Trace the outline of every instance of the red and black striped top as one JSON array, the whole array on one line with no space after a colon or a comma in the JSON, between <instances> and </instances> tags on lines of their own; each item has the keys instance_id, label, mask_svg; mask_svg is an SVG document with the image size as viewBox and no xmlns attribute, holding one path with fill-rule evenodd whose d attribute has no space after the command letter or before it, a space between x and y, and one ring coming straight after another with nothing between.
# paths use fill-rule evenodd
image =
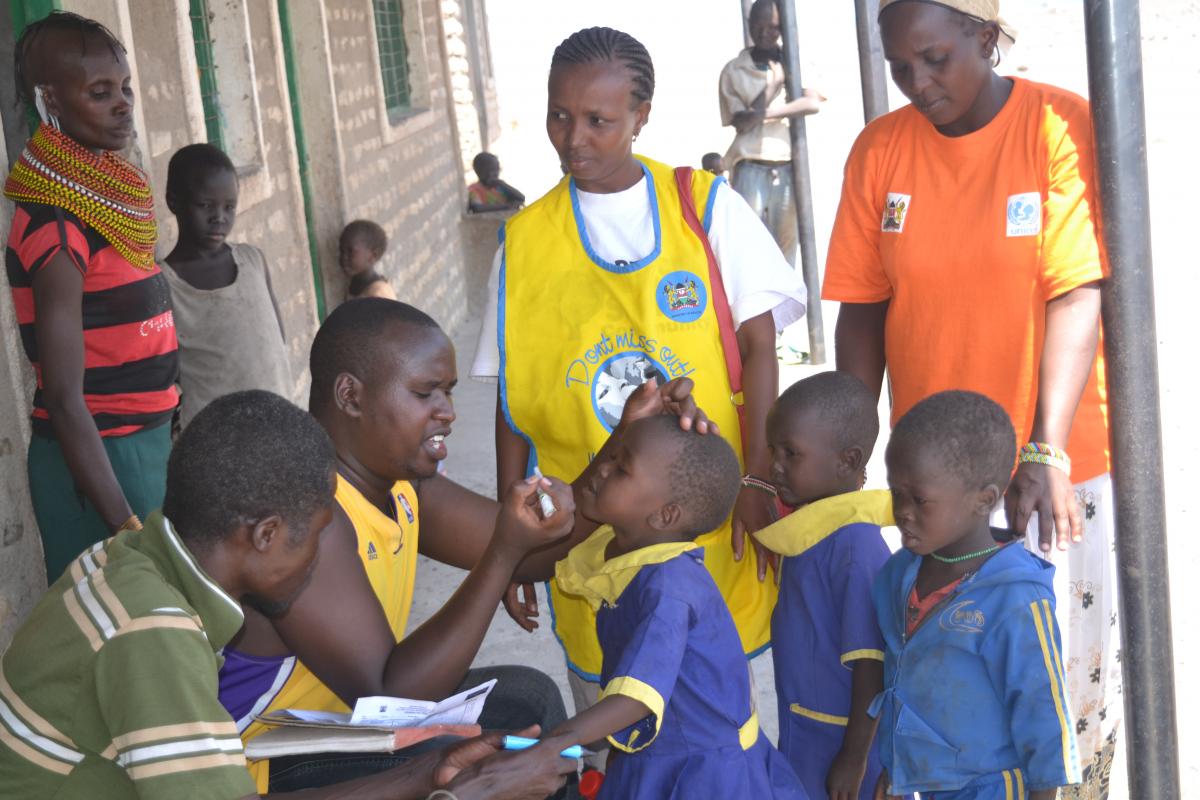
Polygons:
<instances>
[{"instance_id":1,"label":"red and black striped top","mask_svg":"<svg viewBox=\"0 0 1200 800\"><path fill-rule=\"evenodd\" d=\"M6 251L6 269L24 350L38 376L31 423L36 434L54 437L44 401L34 324L35 312L32 277L60 251L65 251L83 275L82 319L84 350L83 397L102 437L123 436L168 422L179 400L175 384L178 375L177 342L168 283L156 265L150 272L133 267L105 239L65 209L37 204L17 203Z\"/></svg>"}]
</instances>

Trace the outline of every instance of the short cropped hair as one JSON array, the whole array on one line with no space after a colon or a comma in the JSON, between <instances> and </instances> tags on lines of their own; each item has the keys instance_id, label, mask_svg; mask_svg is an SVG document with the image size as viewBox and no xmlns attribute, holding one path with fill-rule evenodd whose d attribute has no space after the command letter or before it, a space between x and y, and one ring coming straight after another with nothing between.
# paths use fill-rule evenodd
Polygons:
<instances>
[{"instance_id":1,"label":"short cropped hair","mask_svg":"<svg viewBox=\"0 0 1200 800\"><path fill-rule=\"evenodd\" d=\"M722 158L721 154L716 152L711 152L703 154L701 163L702 169L708 170L713 168Z\"/></svg>"},{"instance_id":2,"label":"short cropped hair","mask_svg":"<svg viewBox=\"0 0 1200 800\"><path fill-rule=\"evenodd\" d=\"M363 382L373 381L383 360L379 354L382 345L393 345L396 326L409 326L441 332L437 322L424 312L406 303L383 298L360 298L343 303L328 316L315 335L310 351L309 363L311 376L309 411L315 413L324 410L332 398L334 382L340 373L350 373Z\"/></svg>"},{"instance_id":3,"label":"short cropped hair","mask_svg":"<svg viewBox=\"0 0 1200 800\"><path fill-rule=\"evenodd\" d=\"M473 169L478 175L487 164L493 163L499 166L499 160L497 156L489 152L484 151L477 154L472 161L472 165Z\"/></svg>"},{"instance_id":4,"label":"short cropped hair","mask_svg":"<svg viewBox=\"0 0 1200 800\"><path fill-rule=\"evenodd\" d=\"M166 194L182 198L193 188L202 176L220 171L227 171L236 175L235 165L223 150L209 143L195 143L184 146L174 153L169 161L166 188Z\"/></svg>"},{"instance_id":5,"label":"short cropped hair","mask_svg":"<svg viewBox=\"0 0 1200 800\"><path fill-rule=\"evenodd\" d=\"M740 463L730 444L716 433L701 434L680 429L678 418L671 415L658 415L638 422L637 426L644 426L655 440L664 444L666 451L675 454L667 474L672 500L682 508L687 525L686 535L693 538L716 529L731 512L740 488Z\"/></svg>"},{"instance_id":6,"label":"short cropped hair","mask_svg":"<svg viewBox=\"0 0 1200 800\"><path fill-rule=\"evenodd\" d=\"M792 385L780 395L773 409L773 414L790 416L809 411L818 413L821 425L833 432L835 445L840 452L857 445L863 452L864 460L869 458L879 435L879 423L877 401L863 382L847 372L829 371L810 376Z\"/></svg>"},{"instance_id":7,"label":"short cropped hair","mask_svg":"<svg viewBox=\"0 0 1200 800\"><path fill-rule=\"evenodd\" d=\"M373 221L364 219L356 219L346 225L340 235L339 240L344 241L359 239L370 248L380 254L386 252L388 244L387 234L379 224Z\"/></svg>"},{"instance_id":8,"label":"short cropped hair","mask_svg":"<svg viewBox=\"0 0 1200 800\"><path fill-rule=\"evenodd\" d=\"M323 428L311 415L278 395L260 389L230 393L213 401L193 418L173 447L168 460L165 498L161 509L185 542L207 548L228 536L239 526L278 514L289 527L291 541L301 541L314 514L334 501L335 448Z\"/></svg>"},{"instance_id":9,"label":"short cropped hair","mask_svg":"<svg viewBox=\"0 0 1200 800\"><path fill-rule=\"evenodd\" d=\"M765 14L770 11L778 9L778 5L777 0L755 0L750 9L747 18L752 21L759 19Z\"/></svg>"},{"instance_id":10,"label":"short cropped hair","mask_svg":"<svg viewBox=\"0 0 1200 800\"><path fill-rule=\"evenodd\" d=\"M1008 415L1000 405L980 393L956 390L937 393L919 402L903 416L895 426L888 447L889 451L902 446L911 453L929 452L938 459L948 473L961 476L968 486L982 488L992 483L1003 490L1009 483L1016 459L1016 433Z\"/></svg>"}]
</instances>

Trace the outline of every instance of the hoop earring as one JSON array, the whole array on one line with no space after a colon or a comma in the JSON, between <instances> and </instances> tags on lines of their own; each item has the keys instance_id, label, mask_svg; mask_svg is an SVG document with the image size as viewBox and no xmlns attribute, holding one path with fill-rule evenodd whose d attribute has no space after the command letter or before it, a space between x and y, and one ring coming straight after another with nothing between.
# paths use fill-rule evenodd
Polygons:
<instances>
[{"instance_id":1,"label":"hoop earring","mask_svg":"<svg viewBox=\"0 0 1200 800\"><path fill-rule=\"evenodd\" d=\"M34 90L34 104L39 117L42 122L49 125L57 130L61 130L58 118L54 115L49 113L45 102L44 91L41 85L37 85Z\"/></svg>"}]
</instances>

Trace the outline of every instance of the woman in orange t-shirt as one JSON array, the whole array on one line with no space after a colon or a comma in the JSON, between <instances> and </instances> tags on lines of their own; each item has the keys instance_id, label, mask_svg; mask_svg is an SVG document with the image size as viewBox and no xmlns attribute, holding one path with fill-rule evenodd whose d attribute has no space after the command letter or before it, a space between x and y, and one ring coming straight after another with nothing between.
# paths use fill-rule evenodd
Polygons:
<instances>
[{"instance_id":1,"label":"woman in orange t-shirt","mask_svg":"<svg viewBox=\"0 0 1200 800\"><path fill-rule=\"evenodd\" d=\"M1099 354L1100 283L1106 271L1098 229L1089 108L1085 100L1065 90L995 74L999 44L1013 33L998 17L998 0L882 0L879 24L893 79L912 104L875 120L860 135L850 155L829 252L824 298L842 301L836 329L837 365L879 391L886 365L893 397L893 421L926 396L947 389L968 389L988 395L1006 408L1020 437L1021 457L1004 505L1010 525L1055 562L1059 620L1063 636L1071 707L1088 797L1106 797L1109 768L1122 715L1112 512L1102 358Z\"/></svg>"}]
</instances>

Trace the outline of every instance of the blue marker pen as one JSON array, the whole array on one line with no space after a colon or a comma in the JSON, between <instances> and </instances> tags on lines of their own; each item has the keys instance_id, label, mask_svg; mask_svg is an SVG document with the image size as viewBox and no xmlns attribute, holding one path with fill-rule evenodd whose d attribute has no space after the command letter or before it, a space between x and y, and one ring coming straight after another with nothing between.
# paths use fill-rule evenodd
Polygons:
<instances>
[{"instance_id":1,"label":"blue marker pen","mask_svg":"<svg viewBox=\"0 0 1200 800\"><path fill-rule=\"evenodd\" d=\"M506 750L523 750L538 744L540 740L530 738L515 736L505 736L503 739L503 748ZM578 759L593 753L586 750L579 745L573 745L561 751L560 755L565 758Z\"/></svg>"}]
</instances>

